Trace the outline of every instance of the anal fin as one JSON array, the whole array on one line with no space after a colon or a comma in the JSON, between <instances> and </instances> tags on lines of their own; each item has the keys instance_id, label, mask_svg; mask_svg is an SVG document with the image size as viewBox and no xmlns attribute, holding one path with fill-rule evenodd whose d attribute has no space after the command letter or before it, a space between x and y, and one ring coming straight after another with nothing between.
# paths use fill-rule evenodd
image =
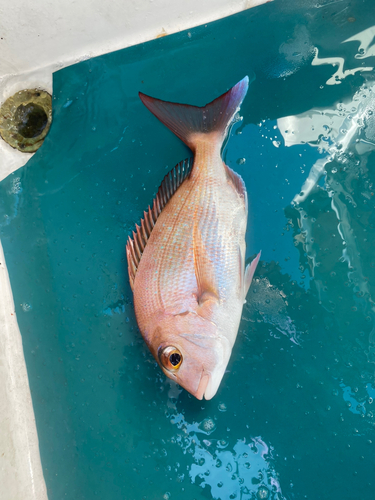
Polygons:
<instances>
[{"instance_id":1,"label":"anal fin","mask_svg":"<svg viewBox=\"0 0 375 500\"><path fill-rule=\"evenodd\" d=\"M256 257L255 257L251 263L246 266L244 280L244 301L246 298L246 296L248 292L258 263L261 256L261 252L260 251Z\"/></svg>"}]
</instances>

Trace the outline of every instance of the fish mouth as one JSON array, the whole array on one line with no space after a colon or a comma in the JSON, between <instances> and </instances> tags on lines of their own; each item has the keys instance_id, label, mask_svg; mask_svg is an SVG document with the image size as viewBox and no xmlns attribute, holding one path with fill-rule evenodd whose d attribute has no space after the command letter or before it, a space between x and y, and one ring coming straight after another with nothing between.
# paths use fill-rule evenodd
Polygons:
<instances>
[{"instance_id":1,"label":"fish mouth","mask_svg":"<svg viewBox=\"0 0 375 500\"><path fill-rule=\"evenodd\" d=\"M200 400L202 400L206 390L208 384L210 380L210 375L207 373L203 372L202 374L198 388L195 394L195 397Z\"/></svg>"},{"instance_id":2,"label":"fish mouth","mask_svg":"<svg viewBox=\"0 0 375 500\"><path fill-rule=\"evenodd\" d=\"M224 369L217 370L212 373L210 373L203 371L198 388L196 392L195 397L200 400L204 399L208 400L212 399L215 395L219 387L223 377L225 370L225 366Z\"/></svg>"},{"instance_id":3,"label":"fish mouth","mask_svg":"<svg viewBox=\"0 0 375 500\"><path fill-rule=\"evenodd\" d=\"M219 373L217 372L212 373L209 379L205 389L204 397L207 401L208 400L212 399L215 395L216 394L221 382L223 376L223 372L220 371Z\"/></svg>"}]
</instances>

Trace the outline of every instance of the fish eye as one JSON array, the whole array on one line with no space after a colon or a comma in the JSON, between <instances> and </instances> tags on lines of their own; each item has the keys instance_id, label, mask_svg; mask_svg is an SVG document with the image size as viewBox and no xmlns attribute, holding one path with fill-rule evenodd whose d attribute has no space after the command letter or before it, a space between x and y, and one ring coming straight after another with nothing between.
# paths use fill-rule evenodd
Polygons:
<instances>
[{"instance_id":1,"label":"fish eye","mask_svg":"<svg viewBox=\"0 0 375 500\"><path fill-rule=\"evenodd\" d=\"M182 363L183 359L182 354L179 349L173 346L169 346L159 350L158 356L159 354L159 359L161 363L164 368L170 371L174 371L178 370Z\"/></svg>"}]
</instances>

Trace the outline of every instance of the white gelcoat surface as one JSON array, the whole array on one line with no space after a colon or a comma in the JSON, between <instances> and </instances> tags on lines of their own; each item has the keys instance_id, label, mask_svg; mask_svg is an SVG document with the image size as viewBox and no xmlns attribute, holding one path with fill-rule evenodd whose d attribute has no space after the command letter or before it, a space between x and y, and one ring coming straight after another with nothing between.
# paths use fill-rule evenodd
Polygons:
<instances>
[{"instance_id":1,"label":"white gelcoat surface","mask_svg":"<svg viewBox=\"0 0 375 500\"><path fill-rule=\"evenodd\" d=\"M47 496L41 466L36 428L22 345L21 335L18 327L8 273L5 266L5 261L2 247L0 243L0 388L0 500L46 500Z\"/></svg>"},{"instance_id":2,"label":"white gelcoat surface","mask_svg":"<svg viewBox=\"0 0 375 500\"><path fill-rule=\"evenodd\" d=\"M153 39L160 35L173 33L215 20L264 3L271 0L187 0L180 2L169 0L114 0L110 3L99 0L48 0L15 0L0 2L0 104L16 92L26 88L42 88L52 93L52 72L76 62ZM37 434L20 333L15 314L12 293L0 241L0 450L0 500L48 500L40 460ZM27 162L32 155L19 152L8 146L0 137L0 181Z\"/></svg>"},{"instance_id":3,"label":"white gelcoat surface","mask_svg":"<svg viewBox=\"0 0 375 500\"><path fill-rule=\"evenodd\" d=\"M26 73L35 69L58 64L65 66L67 62L108 52L153 39L164 31L169 34L218 19L265 2L265 0L212 0L203 2L199 0L186 0L182 2L167 0L113 0L107 3L100 0L81 1L69 0L50 1L40 0L15 0L0 3L0 49L1 53L0 68L0 78L5 75Z\"/></svg>"}]
</instances>

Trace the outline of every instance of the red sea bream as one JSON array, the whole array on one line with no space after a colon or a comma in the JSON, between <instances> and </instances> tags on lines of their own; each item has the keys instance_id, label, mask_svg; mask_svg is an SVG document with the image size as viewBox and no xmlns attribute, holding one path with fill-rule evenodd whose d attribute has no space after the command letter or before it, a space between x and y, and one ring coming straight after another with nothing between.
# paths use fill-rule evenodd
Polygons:
<instances>
[{"instance_id":1,"label":"red sea bream","mask_svg":"<svg viewBox=\"0 0 375 500\"><path fill-rule=\"evenodd\" d=\"M229 127L247 92L249 79L246 77L230 90L204 107L198 107L162 101L139 93L140 97L145 106L192 150L194 158L180 163L164 178L153 204L148 210L126 245L130 283L134 296L135 312L139 328L151 352L165 374L199 399L210 399L216 394L227 366L237 334L243 307L260 254L245 269L245 235L248 211L246 188L241 177L225 165L221 157L221 149Z\"/></svg>"}]
</instances>

